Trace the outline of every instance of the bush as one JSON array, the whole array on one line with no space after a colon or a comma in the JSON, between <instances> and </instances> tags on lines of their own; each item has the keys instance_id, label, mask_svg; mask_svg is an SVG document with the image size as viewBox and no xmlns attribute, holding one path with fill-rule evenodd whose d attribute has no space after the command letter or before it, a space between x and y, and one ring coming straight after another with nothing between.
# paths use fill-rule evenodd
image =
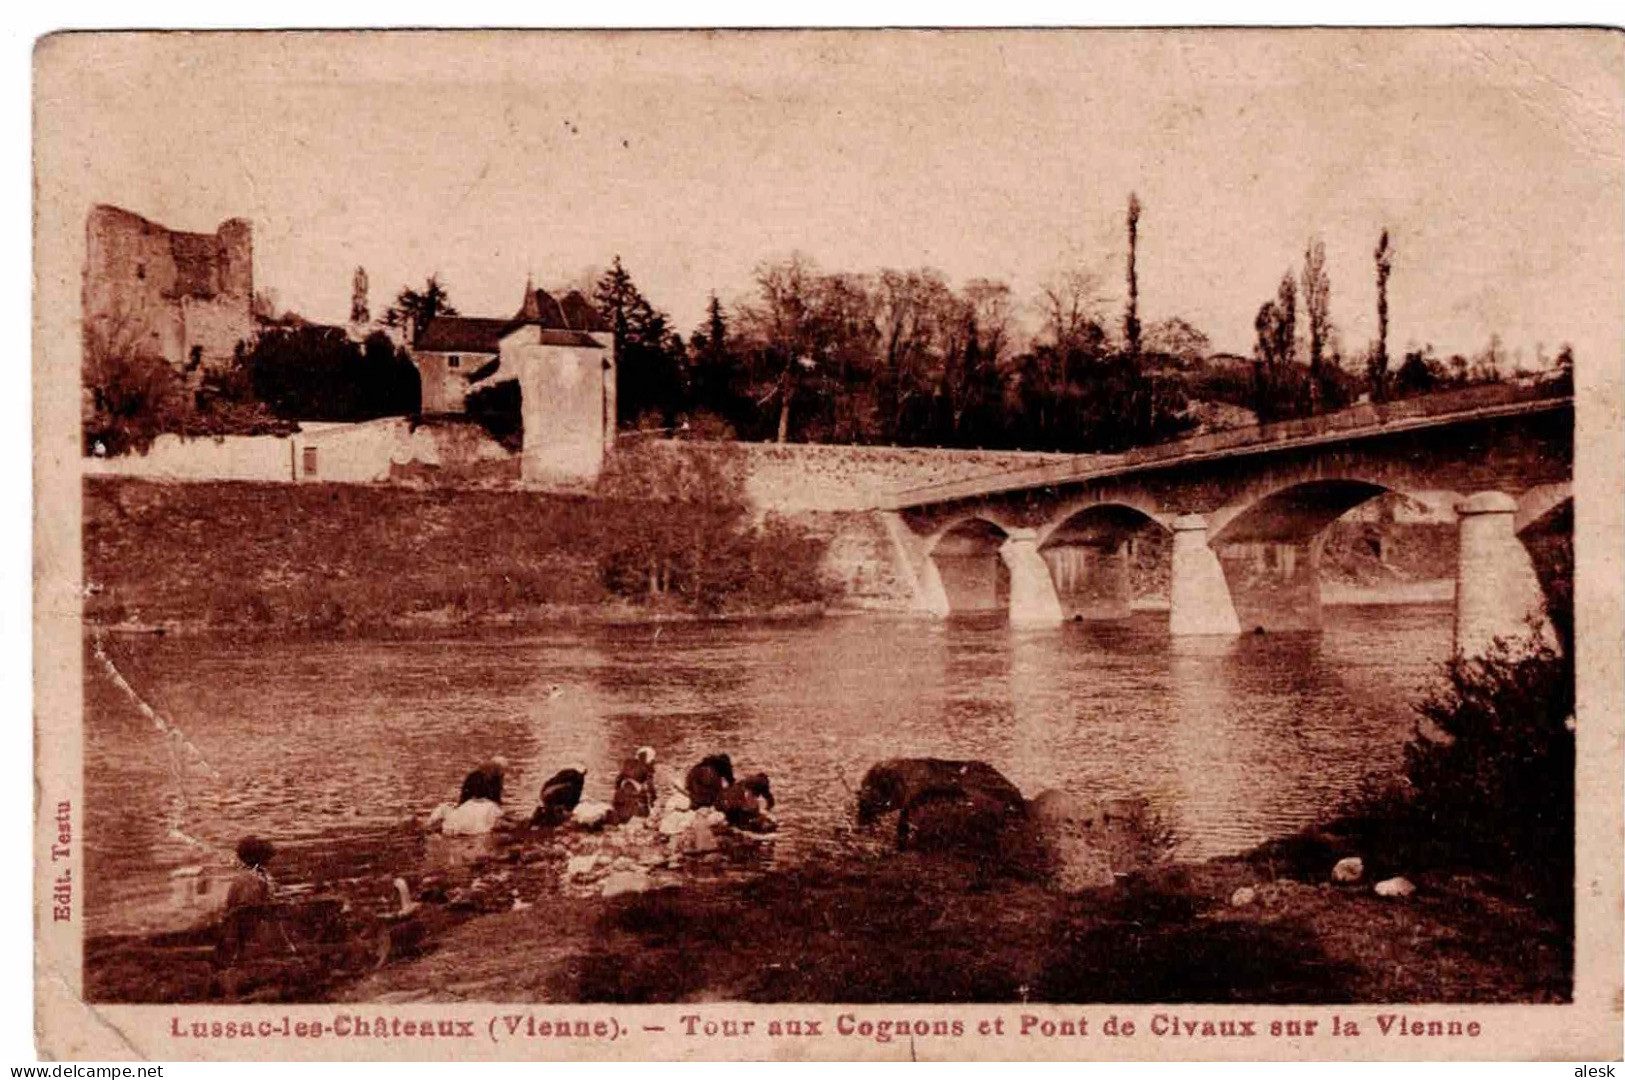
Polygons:
<instances>
[{"instance_id":1,"label":"bush","mask_svg":"<svg viewBox=\"0 0 1625 1080\"><path fill-rule=\"evenodd\" d=\"M1285 421L1343 409L1358 396L1357 380L1334 361L1328 361L1316 376L1308 366L1294 362L1256 366L1253 375L1253 406L1262 422Z\"/></svg>"},{"instance_id":2,"label":"bush","mask_svg":"<svg viewBox=\"0 0 1625 1080\"><path fill-rule=\"evenodd\" d=\"M204 370L196 376L196 388L189 390L188 378L152 349L137 320L118 316L88 321L83 336L83 376L82 431L86 454L116 456L131 452L145 453L159 434L175 434L187 438L230 435L285 435L297 430L298 424L274 416L265 404L255 398L251 380L241 361L243 345L238 346L238 361L228 368Z\"/></svg>"},{"instance_id":3,"label":"bush","mask_svg":"<svg viewBox=\"0 0 1625 1080\"><path fill-rule=\"evenodd\" d=\"M1483 658L1449 660L1442 684L1417 707L1426 721L1406 749L1405 775L1400 783L1364 791L1332 831L1346 834L1382 873L1431 869L1471 870L1499 877L1559 924L1571 925L1574 871L1575 813L1574 665L1568 657L1539 636L1516 641L1501 641Z\"/></svg>"},{"instance_id":4,"label":"bush","mask_svg":"<svg viewBox=\"0 0 1625 1080\"><path fill-rule=\"evenodd\" d=\"M492 385L482 386L470 392L464 401L467 416L478 423L503 447L512 453L520 453L523 448L522 397L518 379L507 379Z\"/></svg>"},{"instance_id":5,"label":"bush","mask_svg":"<svg viewBox=\"0 0 1625 1080\"><path fill-rule=\"evenodd\" d=\"M417 370L405 349L397 349L386 335L376 332L358 345L341 328L306 324L289 328L267 328L253 343L240 345L234 363L248 375L255 398L266 403L275 416L295 420L357 422L386 416L411 415L421 410L421 387Z\"/></svg>"},{"instance_id":6,"label":"bush","mask_svg":"<svg viewBox=\"0 0 1625 1080\"><path fill-rule=\"evenodd\" d=\"M829 597L829 585L823 578L822 565L826 544L776 515L770 515L749 536L750 570L748 588L754 602L763 605L822 602Z\"/></svg>"},{"instance_id":7,"label":"bush","mask_svg":"<svg viewBox=\"0 0 1625 1080\"><path fill-rule=\"evenodd\" d=\"M1507 869L1520 864L1541 868L1541 874L1569 884L1573 874L1575 764L1573 663L1541 636L1524 642L1500 642L1485 658L1453 658L1447 665L1445 685L1424 700L1418 710L1439 731L1436 737L1421 735L1407 747L1407 773L1419 826L1439 832L1466 860L1489 869Z\"/></svg>"},{"instance_id":8,"label":"bush","mask_svg":"<svg viewBox=\"0 0 1625 1080\"><path fill-rule=\"evenodd\" d=\"M180 377L162 356L150 350L138 335L123 321L87 321L83 339L83 368L82 429L85 453L114 456L134 451L145 453L158 434L178 430L185 407L185 394Z\"/></svg>"},{"instance_id":9,"label":"bush","mask_svg":"<svg viewBox=\"0 0 1625 1080\"><path fill-rule=\"evenodd\" d=\"M700 409L684 418L678 425L677 437L693 441L717 442L734 441L737 437L734 428L721 416L708 410Z\"/></svg>"},{"instance_id":10,"label":"bush","mask_svg":"<svg viewBox=\"0 0 1625 1080\"><path fill-rule=\"evenodd\" d=\"M819 601L828 595L820 573L824 544L776 517L752 525L740 471L734 459L718 447L649 440L624 443L607 464L598 489L605 500L596 506L595 520L601 534L599 564L603 586L612 593L641 601L712 613L728 609Z\"/></svg>"}]
</instances>

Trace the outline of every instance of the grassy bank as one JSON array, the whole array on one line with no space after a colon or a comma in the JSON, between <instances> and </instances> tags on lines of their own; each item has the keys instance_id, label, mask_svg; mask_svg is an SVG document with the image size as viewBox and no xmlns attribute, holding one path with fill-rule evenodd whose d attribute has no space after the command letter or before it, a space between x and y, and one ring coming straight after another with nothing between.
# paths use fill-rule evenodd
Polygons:
<instances>
[{"instance_id":1,"label":"grassy bank","mask_svg":"<svg viewBox=\"0 0 1625 1080\"><path fill-rule=\"evenodd\" d=\"M380 627L548 620L591 609L605 618L810 608L827 596L820 569L822 543L785 522L749 523L735 513L692 502L575 497L542 493L327 484L295 485L239 483L164 484L127 479L89 478L84 485L84 550L88 621L101 625L292 628L321 631L361 631ZM680 553L659 546L668 537L684 540ZM658 562L656 589L649 589L647 566Z\"/></svg>"},{"instance_id":2,"label":"grassy bank","mask_svg":"<svg viewBox=\"0 0 1625 1080\"><path fill-rule=\"evenodd\" d=\"M407 963L386 966L337 991L344 1000L567 1000L657 1003L703 1000L838 1002L1223 1002L1558 1001L1568 996L1567 948L1564 937L1491 879L1467 875L1423 876L1416 896L1401 902L1288 874L1289 868L1250 859L1171 867L1115 887L1069 896L1032 881L984 879L960 865L905 854L863 866L824 866L553 909L503 913L458 927L434 951ZM1265 898L1244 908L1231 907L1228 897L1247 884ZM498 952L479 947L490 939L514 943Z\"/></svg>"}]
</instances>

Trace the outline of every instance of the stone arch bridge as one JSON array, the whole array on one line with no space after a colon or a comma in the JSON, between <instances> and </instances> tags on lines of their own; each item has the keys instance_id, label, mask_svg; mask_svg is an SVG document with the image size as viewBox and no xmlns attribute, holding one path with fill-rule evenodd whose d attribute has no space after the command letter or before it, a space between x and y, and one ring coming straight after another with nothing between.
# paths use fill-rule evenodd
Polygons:
<instances>
[{"instance_id":1,"label":"stone arch bridge","mask_svg":"<svg viewBox=\"0 0 1625 1080\"><path fill-rule=\"evenodd\" d=\"M1128 613L1130 538L1153 524L1172 532L1169 630L1178 636L1317 627L1320 622L1319 559L1325 528L1349 510L1388 491L1452 506L1459 531L1455 639L1463 653L1480 652L1493 638L1521 632L1542 610L1542 575L1557 572L1530 555L1552 547L1538 542L1572 527L1573 396L1550 386L1487 387L1190 439L1120 455L1102 456L895 492L885 509L918 609L935 614L1007 606L1011 622L1031 625Z\"/></svg>"}]
</instances>

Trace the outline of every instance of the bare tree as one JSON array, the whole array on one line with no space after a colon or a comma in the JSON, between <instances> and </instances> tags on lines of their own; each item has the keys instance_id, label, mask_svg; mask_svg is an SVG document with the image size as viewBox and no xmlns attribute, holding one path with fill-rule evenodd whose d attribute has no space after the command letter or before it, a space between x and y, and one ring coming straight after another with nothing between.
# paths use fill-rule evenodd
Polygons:
<instances>
[{"instance_id":1,"label":"bare tree","mask_svg":"<svg viewBox=\"0 0 1625 1080\"><path fill-rule=\"evenodd\" d=\"M82 329L82 433L85 452L98 456L114 456L134 450L145 453L158 433L179 430L187 398L179 373L163 358L147 320L123 305L116 305L110 313L85 319Z\"/></svg>"},{"instance_id":2,"label":"bare tree","mask_svg":"<svg viewBox=\"0 0 1625 1080\"><path fill-rule=\"evenodd\" d=\"M749 330L757 339L766 358L776 371L773 389L762 401L778 397L777 442L787 442L792 407L798 386L805 374L818 366L815 291L819 277L816 266L805 256L798 253L781 262L761 264L756 271L757 301L745 306L741 313Z\"/></svg>"},{"instance_id":3,"label":"bare tree","mask_svg":"<svg viewBox=\"0 0 1625 1080\"><path fill-rule=\"evenodd\" d=\"M879 337L881 374L886 390L887 423L894 433L914 397L930 392L933 375L940 375L937 350L945 316L950 323L953 317L947 310L953 296L940 272L930 269L903 271L882 270L874 289L874 318Z\"/></svg>"},{"instance_id":4,"label":"bare tree","mask_svg":"<svg viewBox=\"0 0 1625 1080\"><path fill-rule=\"evenodd\" d=\"M1099 327L1099 316L1102 303L1102 287L1099 275L1079 269L1071 269L1057 274L1043 285L1039 302L1046 329L1057 347L1063 349L1086 342L1094 329Z\"/></svg>"},{"instance_id":5,"label":"bare tree","mask_svg":"<svg viewBox=\"0 0 1625 1080\"><path fill-rule=\"evenodd\" d=\"M817 276L813 286L812 328L815 354L820 359L817 368L806 370L803 385L817 387L819 394L818 406L828 424L826 437L842 441L866 441L875 437L875 406L868 396L851 391L871 379L878 365L877 353L876 301L870 276L854 273L833 273Z\"/></svg>"},{"instance_id":6,"label":"bare tree","mask_svg":"<svg viewBox=\"0 0 1625 1080\"><path fill-rule=\"evenodd\" d=\"M978 278L967 282L962 291L976 324L979 347L990 362L997 364L1010 346L1010 328L1013 315L1012 292L1007 283Z\"/></svg>"}]
</instances>

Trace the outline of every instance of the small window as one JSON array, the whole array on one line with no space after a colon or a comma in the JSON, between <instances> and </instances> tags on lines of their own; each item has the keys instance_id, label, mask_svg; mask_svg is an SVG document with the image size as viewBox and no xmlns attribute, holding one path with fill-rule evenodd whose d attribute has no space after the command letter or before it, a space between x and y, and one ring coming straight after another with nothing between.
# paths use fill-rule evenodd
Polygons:
<instances>
[{"instance_id":1,"label":"small window","mask_svg":"<svg viewBox=\"0 0 1625 1080\"><path fill-rule=\"evenodd\" d=\"M316 476L318 471L317 447L307 446L303 448L303 471L306 476Z\"/></svg>"},{"instance_id":2,"label":"small window","mask_svg":"<svg viewBox=\"0 0 1625 1080\"><path fill-rule=\"evenodd\" d=\"M139 280L145 280L146 276L146 268L144 263L137 263L136 275Z\"/></svg>"},{"instance_id":3,"label":"small window","mask_svg":"<svg viewBox=\"0 0 1625 1080\"><path fill-rule=\"evenodd\" d=\"M457 355L452 355L448 357L448 367L454 369L459 368L461 357Z\"/></svg>"}]
</instances>

